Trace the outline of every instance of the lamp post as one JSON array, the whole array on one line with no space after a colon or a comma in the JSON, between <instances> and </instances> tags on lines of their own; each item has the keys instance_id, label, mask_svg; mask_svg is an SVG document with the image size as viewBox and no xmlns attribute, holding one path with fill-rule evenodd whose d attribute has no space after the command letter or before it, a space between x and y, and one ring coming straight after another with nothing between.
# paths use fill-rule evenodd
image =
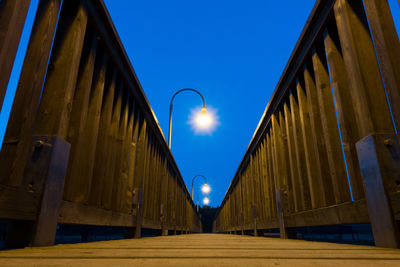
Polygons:
<instances>
[{"instance_id":1,"label":"lamp post","mask_svg":"<svg viewBox=\"0 0 400 267\"><path fill-rule=\"evenodd\" d=\"M184 91L191 91L195 92L201 96L203 104L201 111L202 115L203 118L206 118L207 109L206 110L205 101L203 95L198 91L194 89L189 88L185 88L178 91L173 95L170 102L169 117L169 122L168 141L168 145L171 150L171 135L172 121L172 117L173 101L176 95ZM209 121L206 119L201 120L200 123L206 123Z\"/></svg>"}]
</instances>

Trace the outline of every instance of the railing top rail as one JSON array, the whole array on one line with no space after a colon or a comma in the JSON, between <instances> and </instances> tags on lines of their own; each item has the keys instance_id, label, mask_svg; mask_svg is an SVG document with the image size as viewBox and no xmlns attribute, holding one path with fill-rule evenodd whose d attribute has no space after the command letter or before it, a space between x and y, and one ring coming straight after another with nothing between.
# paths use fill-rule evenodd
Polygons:
<instances>
[{"instance_id":1,"label":"railing top rail","mask_svg":"<svg viewBox=\"0 0 400 267\"><path fill-rule=\"evenodd\" d=\"M191 202L192 206L195 207L185 183L180 172L176 162L168 146L164 135L153 110L151 107L127 54L106 6L103 0L85 0L84 2L86 5L91 16L95 23L93 26L97 29L99 34L103 37L105 42L110 50L111 54L117 66L130 86L131 92L135 98L139 100L138 103L145 111L145 116L153 129L157 139L161 145L161 149L164 151L166 156L169 161L171 166L177 174L179 181L183 186L187 197Z\"/></svg>"},{"instance_id":2,"label":"railing top rail","mask_svg":"<svg viewBox=\"0 0 400 267\"><path fill-rule=\"evenodd\" d=\"M239 175L243 169L245 164L248 160L250 155L258 143L270 121L272 115L280 104L282 99L289 89L295 78L297 73L302 66L307 55L311 50L315 39L322 30L325 23L328 18L331 11L336 0L317 0L308 18L300 36L276 87L259 122L250 142L235 174L221 203L220 207L216 213L215 217L217 217L230 192L232 191L233 187L238 180Z\"/></svg>"}]
</instances>

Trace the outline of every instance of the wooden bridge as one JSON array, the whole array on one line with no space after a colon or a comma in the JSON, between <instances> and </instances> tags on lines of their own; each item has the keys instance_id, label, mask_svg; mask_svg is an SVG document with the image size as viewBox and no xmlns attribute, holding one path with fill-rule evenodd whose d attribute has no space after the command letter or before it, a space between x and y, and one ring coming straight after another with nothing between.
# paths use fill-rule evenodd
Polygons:
<instances>
[{"instance_id":1,"label":"wooden bridge","mask_svg":"<svg viewBox=\"0 0 400 267\"><path fill-rule=\"evenodd\" d=\"M34 22L0 156L0 219L9 221L6 246L14 247L54 245L57 226L63 224L126 227L126 238L140 237L143 229L151 229L162 235L201 232L201 222L181 175L102 0L40 0ZM297 227L371 223L376 245L389 248L400 248L398 224L400 217L400 147L398 131L400 124L400 45L387 0L318 0L311 14L214 220L214 232L261 235L278 227L281 238L295 238ZM16 265L29 259L29 264L76 264L73 259L78 258L95 265L97 257L107 264L150 263L155 265L165 258L170 264L185 264L180 257L186 257L186 263L207 264L197 258L221 260L221 264L272 264L279 260L287 265L321 263L337 264L337 259L358 260L365 259L391 263L400 257L397 250L312 243L300 241L221 235L186 235L74 245L61 245L47 249L31 248L0 253L0 263ZM0 6L0 106L3 101L30 1L2 0ZM114 252L122 256L106 256Z\"/></svg>"},{"instance_id":2,"label":"wooden bridge","mask_svg":"<svg viewBox=\"0 0 400 267\"><path fill-rule=\"evenodd\" d=\"M192 234L188 235L167 236L136 239L129 239L69 245L58 245L51 247L41 247L29 248L7 251L0 251L0 266L8 266L111 266L259 266L342 266L346 267L369 266L400 266L400 252L396 249L378 248L374 247L337 244L297 240L230 235L214 234Z\"/></svg>"}]
</instances>

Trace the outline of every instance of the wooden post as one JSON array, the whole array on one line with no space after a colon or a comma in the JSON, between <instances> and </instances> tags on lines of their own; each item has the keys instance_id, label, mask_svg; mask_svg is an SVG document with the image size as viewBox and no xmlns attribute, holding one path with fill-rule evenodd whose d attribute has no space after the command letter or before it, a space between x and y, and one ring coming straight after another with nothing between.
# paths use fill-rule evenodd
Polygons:
<instances>
[{"instance_id":1,"label":"wooden post","mask_svg":"<svg viewBox=\"0 0 400 267\"><path fill-rule=\"evenodd\" d=\"M134 191L134 202L136 205L136 219L135 236L133 237L137 238L140 238L141 236L142 221L143 209L143 189L137 189L137 187Z\"/></svg>"},{"instance_id":2,"label":"wooden post","mask_svg":"<svg viewBox=\"0 0 400 267\"><path fill-rule=\"evenodd\" d=\"M392 134L372 134L359 141L356 145L362 174L364 182L364 189L366 194L366 198L368 210L376 246L392 248L400 248L400 236L398 228L391 205L390 194L398 191L397 183L400 176L400 136Z\"/></svg>"},{"instance_id":3,"label":"wooden post","mask_svg":"<svg viewBox=\"0 0 400 267\"><path fill-rule=\"evenodd\" d=\"M20 40L26 18L31 0L22 1L8 0L3 0L1 4L0 13L0 110L1 110L12 69Z\"/></svg>"},{"instance_id":4,"label":"wooden post","mask_svg":"<svg viewBox=\"0 0 400 267\"><path fill-rule=\"evenodd\" d=\"M57 221L61 202L65 176L68 162L70 148L70 144L57 136L33 136L33 150L31 159L28 163L25 173L25 177L34 183L43 185L41 201L38 210L38 216L36 222L28 222L24 223L18 222L12 222L7 241L7 247L22 247L27 245L36 246L46 246L53 245L55 238L57 225Z\"/></svg>"}]
</instances>

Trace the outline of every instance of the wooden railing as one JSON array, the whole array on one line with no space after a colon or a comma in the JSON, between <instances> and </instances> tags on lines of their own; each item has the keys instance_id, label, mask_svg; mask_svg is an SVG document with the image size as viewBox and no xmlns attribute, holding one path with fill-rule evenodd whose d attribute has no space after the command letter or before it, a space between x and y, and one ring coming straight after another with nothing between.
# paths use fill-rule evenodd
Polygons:
<instances>
[{"instance_id":1,"label":"wooden railing","mask_svg":"<svg viewBox=\"0 0 400 267\"><path fill-rule=\"evenodd\" d=\"M9 121L0 155L0 219L11 220L8 239L10 245L26 244L37 245L53 244L57 224L78 224L128 227L127 236L140 236L141 228L159 229L164 235L170 231L199 232L201 225L193 203L176 164L120 40L102 0L40 0L18 84ZM1 100L2 104L28 7L29 1L2 0L0 10L0 64Z\"/></svg>"},{"instance_id":2,"label":"wooden railing","mask_svg":"<svg viewBox=\"0 0 400 267\"><path fill-rule=\"evenodd\" d=\"M384 0L328 0L317 1L304 29L227 192L214 222L215 232L259 232L267 229L280 228L281 237L289 237L296 227L306 226L371 223L376 244L380 246L399 247L399 236L395 219L400 219L399 179L400 175L400 154L399 137L395 129L400 129L400 45L388 2Z\"/></svg>"}]
</instances>

